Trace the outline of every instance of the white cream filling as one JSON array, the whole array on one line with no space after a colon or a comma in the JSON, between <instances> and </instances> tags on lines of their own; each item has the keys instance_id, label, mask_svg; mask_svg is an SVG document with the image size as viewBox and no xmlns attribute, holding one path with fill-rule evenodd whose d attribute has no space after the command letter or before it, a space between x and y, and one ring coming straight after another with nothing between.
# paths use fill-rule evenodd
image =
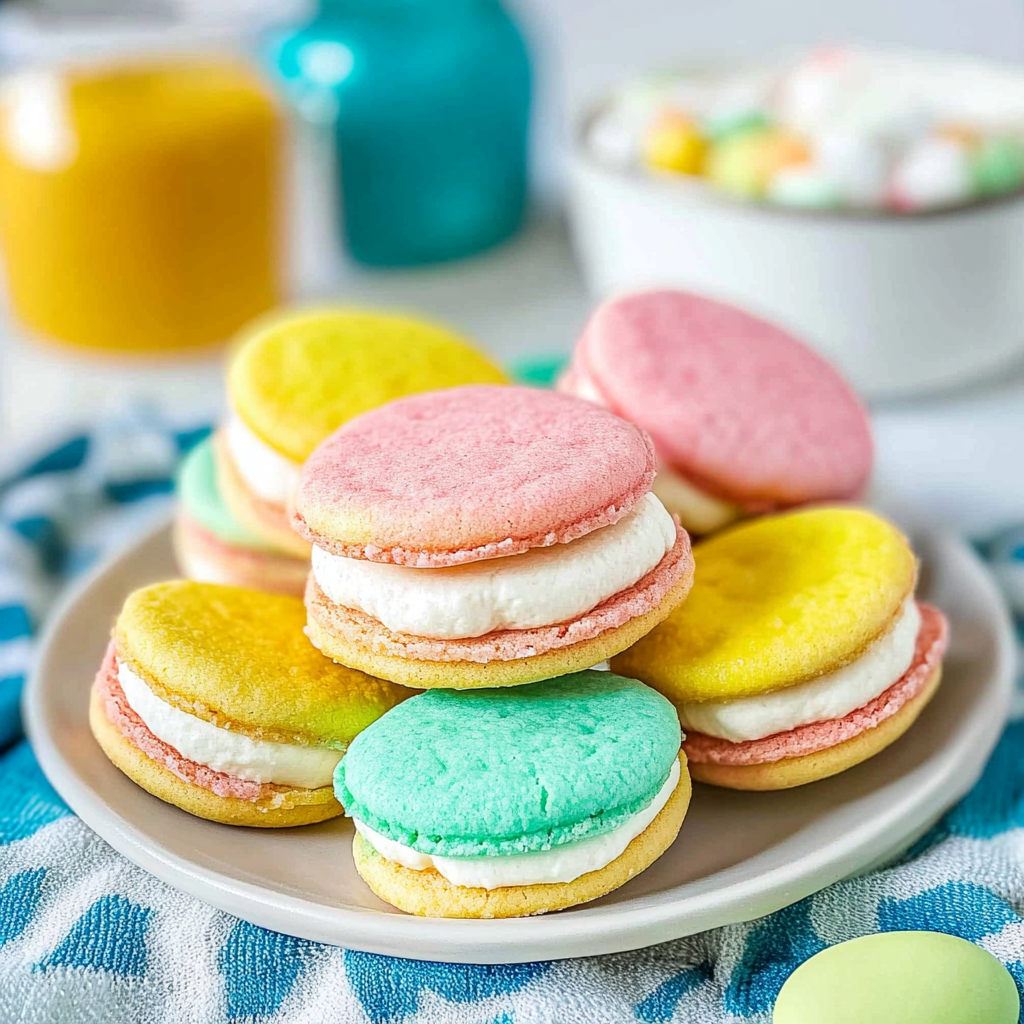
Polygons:
<instances>
[{"instance_id":1,"label":"white cream filling","mask_svg":"<svg viewBox=\"0 0 1024 1024\"><path fill-rule=\"evenodd\" d=\"M118 679L129 705L153 734L190 760L244 780L311 789L332 785L334 770L343 755L342 751L321 747L310 747L258 740L221 728L172 706L156 696L146 683L126 664L119 662L117 666Z\"/></svg>"},{"instance_id":2,"label":"white cream filling","mask_svg":"<svg viewBox=\"0 0 1024 1024\"><path fill-rule=\"evenodd\" d=\"M532 549L524 553L454 566L424 569L337 556L315 546L312 555L312 571L319 586L331 602L372 615L392 631L437 639L477 637L497 630L534 628L572 620L635 583L655 567L676 544L675 523L657 497L649 493L621 521L594 531L570 543Z\"/></svg>"},{"instance_id":3,"label":"white cream filling","mask_svg":"<svg viewBox=\"0 0 1024 1024\"><path fill-rule=\"evenodd\" d=\"M571 376L572 386L567 388L574 396L591 402L606 409L607 404L599 391L585 372L576 369Z\"/></svg>"},{"instance_id":4,"label":"white cream filling","mask_svg":"<svg viewBox=\"0 0 1024 1024\"><path fill-rule=\"evenodd\" d=\"M919 610L912 595L905 603L891 629L870 645L863 655L848 665L810 681L767 694L721 702L694 702L677 705L683 728L734 742L758 739L811 723L841 718L870 702L899 680L912 663L921 619Z\"/></svg>"},{"instance_id":5,"label":"white cream filling","mask_svg":"<svg viewBox=\"0 0 1024 1024\"><path fill-rule=\"evenodd\" d=\"M653 493L659 497L669 512L678 516L683 527L694 534L703 535L713 533L745 517L746 513L741 506L708 494L686 479L666 466L660 465L652 487Z\"/></svg>"},{"instance_id":6,"label":"white cream filling","mask_svg":"<svg viewBox=\"0 0 1024 1024\"><path fill-rule=\"evenodd\" d=\"M650 804L611 832L544 850L500 856L446 857L424 854L380 835L358 820L354 821L356 829L382 856L412 870L433 868L454 885L490 889L508 886L569 882L608 865L622 854L631 841L643 832L663 808L679 782L681 771L677 757L665 783Z\"/></svg>"},{"instance_id":7,"label":"white cream filling","mask_svg":"<svg viewBox=\"0 0 1024 1024\"><path fill-rule=\"evenodd\" d=\"M301 465L282 455L253 433L237 414L232 412L229 416L225 429L226 443L237 471L250 490L259 498L279 506L286 506L298 484L301 472Z\"/></svg>"},{"instance_id":8,"label":"white cream filling","mask_svg":"<svg viewBox=\"0 0 1024 1024\"><path fill-rule=\"evenodd\" d=\"M660 464L651 490L662 502L670 514L678 516L683 527L689 532L699 535L712 533L744 517L746 513L741 506L710 495L663 464ZM606 408L607 403L586 373L576 369L572 375L572 387L563 386L565 390L577 397Z\"/></svg>"},{"instance_id":9,"label":"white cream filling","mask_svg":"<svg viewBox=\"0 0 1024 1024\"><path fill-rule=\"evenodd\" d=\"M188 578L196 581L226 585L238 585L237 579L219 563L213 559L188 551L182 553L179 557L179 566Z\"/></svg>"}]
</instances>

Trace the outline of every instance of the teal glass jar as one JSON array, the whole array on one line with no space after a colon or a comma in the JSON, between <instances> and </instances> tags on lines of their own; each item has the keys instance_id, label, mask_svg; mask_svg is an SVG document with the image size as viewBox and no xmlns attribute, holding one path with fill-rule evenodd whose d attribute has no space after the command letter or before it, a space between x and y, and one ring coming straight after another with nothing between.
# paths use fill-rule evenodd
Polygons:
<instances>
[{"instance_id":1,"label":"teal glass jar","mask_svg":"<svg viewBox=\"0 0 1024 1024\"><path fill-rule=\"evenodd\" d=\"M531 84L530 62L523 36L499 0L323 0L312 22L273 41L270 56L273 68L302 115L327 122L335 140L345 240L351 256L373 266L415 265L465 257L503 241L521 225L527 196L527 157Z\"/></svg>"}]
</instances>

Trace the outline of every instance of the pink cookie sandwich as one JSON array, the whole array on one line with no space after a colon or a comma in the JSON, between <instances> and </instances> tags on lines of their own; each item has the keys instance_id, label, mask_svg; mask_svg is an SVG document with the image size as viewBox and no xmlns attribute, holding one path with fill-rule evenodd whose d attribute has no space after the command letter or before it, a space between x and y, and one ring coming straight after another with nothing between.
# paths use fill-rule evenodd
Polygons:
<instances>
[{"instance_id":1,"label":"pink cookie sandwich","mask_svg":"<svg viewBox=\"0 0 1024 1024\"><path fill-rule=\"evenodd\" d=\"M654 447L645 433L608 411L569 396L525 388L480 385L448 389L400 399L349 422L322 444L306 462L295 498L292 526L313 546L312 570L307 588L308 635L323 652L343 664L409 686L460 688L517 685L587 668L628 647L657 624L687 595L694 565L687 536L650 491L655 469Z\"/></svg>"},{"instance_id":2,"label":"pink cookie sandwich","mask_svg":"<svg viewBox=\"0 0 1024 1024\"><path fill-rule=\"evenodd\" d=\"M605 303L592 315L576 347L572 363L559 382L558 389L599 403L644 428L654 440L660 464L654 490L689 531L705 535L747 516L813 502L855 499L863 492L872 467L873 447L867 413L856 395L831 365L782 329L729 305L683 291L662 290L623 295Z\"/></svg>"}]
</instances>

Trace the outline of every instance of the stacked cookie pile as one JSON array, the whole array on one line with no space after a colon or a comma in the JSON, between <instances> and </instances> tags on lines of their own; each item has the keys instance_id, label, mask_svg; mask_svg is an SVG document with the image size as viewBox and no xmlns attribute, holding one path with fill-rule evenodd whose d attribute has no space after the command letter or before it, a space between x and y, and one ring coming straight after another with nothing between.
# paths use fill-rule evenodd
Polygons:
<instances>
[{"instance_id":1,"label":"stacked cookie pile","mask_svg":"<svg viewBox=\"0 0 1024 1024\"><path fill-rule=\"evenodd\" d=\"M472 386L414 396L389 404L346 425L321 446L306 463L294 499L293 527L313 546L312 571L306 595L311 640L333 659L405 685L456 688L507 686L540 680L593 666L624 649L662 620L687 592L693 577L689 540L650 489L656 472L653 445L641 430L603 409L550 392L516 387Z\"/></svg>"},{"instance_id":2,"label":"stacked cookie pile","mask_svg":"<svg viewBox=\"0 0 1024 1024\"><path fill-rule=\"evenodd\" d=\"M359 873L378 896L405 911L431 916L508 917L555 910L598 898L649 866L673 844L690 801L690 775L713 785L754 790L799 786L848 769L886 747L911 725L938 685L946 628L941 612L915 601L916 560L897 529L863 508L819 504L857 496L870 470L871 443L863 408L833 370L784 332L731 308L678 292L625 296L597 311L559 393L483 382L405 394L348 418L294 463L282 509L297 544L311 551L304 600L194 581L157 584L129 596L93 692L92 728L110 759L147 790L198 815L229 823L288 826L346 813L355 821L354 856ZM273 362L282 397L296 394L288 379L287 344L279 343ZM693 548L679 517L709 537ZM270 521L253 501L249 523Z\"/></svg>"},{"instance_id":3,"label":"stacked cookie pile","mask_svg":"<svg viewBox=\"0 0 1024 1024\"><path fill-rule=\"evenodd\" d=\"M305 459L326 437L351 418L396 398L417 392L472 383L505 383L506 375L466 341L451 331L431 323L384 312L329 307L276 316L259 322L239 339L228 369L227 393L228 415L216 434L193 450L180 470L174 547L181 570L188 578L301 595L309 572L310 546L290 529L287 506Z\"/></svg>"},{"instance_id":4,"label":"stacked cookie pile","mask_svg":"<svg viewBox=\"0 0 1024 1024\"><path fill-rule=\"evenodd\" d=\"M606 410L573 398L528 388L474 386L419 395L391 403L341 428L308 459L295 494L293 524L313 546L313 567L306 596L311 641L335 660L392 681L431 688L353 744L335 778L339 797L356 822L356 867L378 895L402 909L430 915L505 916L557 909L602 895L647 866L673 842L688 804L689 788L676 716L666 699L634 680L584 670L631 646L684 599L693 578L689 539L650 491L655 469L653 445L642 431Z\"/></svg>"}]
</instances>

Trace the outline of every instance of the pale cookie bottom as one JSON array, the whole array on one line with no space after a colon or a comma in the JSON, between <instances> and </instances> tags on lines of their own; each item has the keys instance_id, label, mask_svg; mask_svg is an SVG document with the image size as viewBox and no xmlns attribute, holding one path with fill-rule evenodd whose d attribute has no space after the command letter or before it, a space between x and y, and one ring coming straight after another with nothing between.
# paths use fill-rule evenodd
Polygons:
<instances>
[{"instance_id":1,"label":"pale cookie bottom","mask_svg":"<svg viewBox=\"0 0 1024 1024\"><path fill-rule=\"evenodd\" d=\"M308 789L278 787L271 798L250 801L234 797L222 797L205 788L184 782L166 768L154 761L127 739L105 714L102 700L94 687L91 695L89 716L91 731L108 759L130 779L151 794L198 817L226 824L256 827L291 827L323 821L340 815L343 811L330 786Z\"/></svg>"},{"instance_id":2,"label":"pale cookie bottom","mask_svg":"<svg viewBox=\"0 0 1024 1024\"><path fill-rule=\"evenodd\" d=\"M874 756L890 745L907 731L935 693L941 680L941 666L938 666L919 694L907 702L894 714L873 727L839 744L810 754L761 764L735 765L691 762L690 769L694 780L725 788L752 791L769 791L793 788L838 774Z\"/></svg>"},{"instance_id":3,"label":"pale cookie bottom","mask_svg":"<svg viewBox=\"0 0 1024 1024\"><path fill-rule=\"evenodd\" d=\"M257 550L234 546L215 537L179 510L174 522L173 543L176 561L183 574L190 579L231 585L301 597L304 591L309 568L308 562L291 555L268 550Z\"/></svg>"},{"instance_id":4,"label":"pale cookie bottom","mask_svg":"<svg viewBox=\"0 0 1024 1024\"><path fill-rule=\"evenodd\" d=\"M608 629L585 641L525 658L485 662L415 660L373 651L331 633L318 622L313 611L309 610L306 632L314 646L337 663L398 684L414 688L474 689L511 686L535 682L591 668L625 650L663 621L688 593L692 580L692 573L686 573L668 592L657 606L617 627Z\"/></svg>"},{"instance_id":5,"label":"pale cookie bottom","mask_svg":"<svg viewBox=\"0 0 1024 1024\"><path fill-rule=\"evenodd\" d=\"M218 432L214 444L218 484L223 500L236 520L270 543L275 545L283 552L308 561L311 555L312 546L292 530L287 509L268 502L253 494L239 473L228 451L222 433Z\"/></svg>"},{"instance_id":6,"label":"pale cookie bottom","mask_svg":"<svg viewBox=\"0 0 1024 1024\"><path fill-rule=\"evenodd\" d=\"M357 871L374 893L384 901L410 914L427 917L490 919L530 916L563 909L594 900L618 888L654 863L674 842L689 806L691 790L685 755L681 753L682 770L679 783L662 809L640 835L633 839L622 854L603 868L585 874L571 882L502 887L494 889L456 886L432 868L417 872L382 857L357 831L353 843L353 854Z\"/></svg>"}]
</instances>

